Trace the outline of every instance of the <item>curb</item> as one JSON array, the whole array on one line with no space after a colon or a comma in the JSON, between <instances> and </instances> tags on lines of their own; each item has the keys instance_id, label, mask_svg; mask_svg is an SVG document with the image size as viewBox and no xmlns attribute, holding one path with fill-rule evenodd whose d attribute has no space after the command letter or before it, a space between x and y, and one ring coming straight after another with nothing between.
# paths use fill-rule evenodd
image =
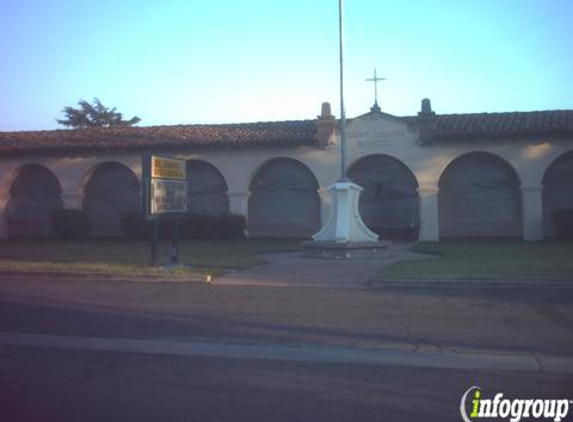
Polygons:
<instances>
[{"instance_id":1,"label":"curb","mask_svg":"<svg viewBox=\"0 0 573 422\"><path fill-rule=\"evenodd\" d=\"M257 344L232 344L167 340L111 338L5 332L0 332L0 345L23 347L36 347L58 349L65 349L169 355L231 359L303 362L334 364L354 364L374 366L384 365L421 368L464 369L569 374L573 373L573 359L568 356L539 355L530 352L507 354L489 354L409 351L388 349L371 349L336 347L299 347Z\"/></svg>"},{"instance_id":2,"label":"curb","mask_svg":"<svg viewBox=\"0 0 573 422\"><path fill-rule=\"evenodd\" d=\"M0 270L0 278L4 277L25 278L32 278L54 280L76 280L103 281L126 282L154 282L195 283L210 283L212 279L211 275L194 274L182 275L159 274L155 275L147 274L134 275L132 274L110 273L84 272L43 271L26 271Z\"/></svg>"},{"instance_id":3,"label":"curb","mask_svg":"<svg viewBox=\"0 0 573 422\"><path fill-rule=\"evenodd\" d=\"M367 288L373 290L396 289L421 289L425 288L438 289L465 289L494 290L531 290L535 291L544 290L573 290L573 282L550 280L541 282L533 281L524 281L520 282L499 280L462 280L448 281L431 279L425 280L414 279L394 280L377 280L368 282ZM0 270L0 277L31 278L54 280L76 280L130 282L192 283L211 283L213 277L209 275L197 274L176 275L172 274L141 274L137 275L117 273L80 272L46 271L32 271Z\"/></svg>"},{"instance_id":4,"label":"curb","mask_svg":"<svg viewBox=\"0 0 573 422\"><path fill-rule=\"evenodd\" d=\"M544 281L520 281L498 280L462 280L448 281L431 279L425 280L417 280L405 279L403 280L377 280L369 282L369 288L375 290L380 290L388 288L395 289L421 288L452 289L481 289L504 290L573 290L573 282L552 280Z\"/></svg>"}]
</instances>

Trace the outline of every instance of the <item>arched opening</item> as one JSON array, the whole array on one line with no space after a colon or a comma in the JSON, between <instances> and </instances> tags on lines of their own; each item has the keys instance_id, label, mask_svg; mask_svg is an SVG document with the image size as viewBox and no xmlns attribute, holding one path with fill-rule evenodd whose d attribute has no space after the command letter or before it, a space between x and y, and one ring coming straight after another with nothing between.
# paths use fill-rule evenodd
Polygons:
<instances>
[{"instance_id":1,"label":"arched opening","mask_svg":"<svg viewBox=\"0 0 573 422\"><path fill-rule=\"evenodd\" d=\"M227 184L224 178L217 168L206 162L198 160L188 160L187 165L188 197L188 210L189 214L215 215L213 216L229 214L229 201L227 195Z\"/></svg>"},{"instance_id":2,"label":"arched opening","mask_svg":"<svg viewBox=\"0 0 573 422\"><path fill-rule=\"evenodd\" d=\"M9 191L9 198L6 208L6 222L9 237L28 236L43 236L52 234L49 218L52 211L63 207L63 202L60 196L61 192L61 186L56 176L46 167L36 164L28 164L19 169Z\"/></svg>"},{"instance_id":3,"label":"arched opening","mask_svg":"<svg viewBox=\"0 0 573 422\"><path fill-rule=\"evenodd\" d=\"M573 150L562 155L555 160L545 172L542 183L543 187L542 199L543 207L543 215L544 233L546 237L551 237L556 235L555 229L552 216L554 212L565 209L573 209Z\"/></svg>"},{"instance_id":4,"label":"arched opening","mask_svg":"<svg viewBox=\"0 0 573 422\"><path fill-rule=\"evenodd\" d=\"M359 208L362 219L369 229L380 235L382 239L401 240L417 240L420 226L418 184L414 175L407 166L395 158L385 155L371 155L360 159L350 167L348 174L349 178L364 189L359 200Z\"/></svg>"},{"instance_id":5,"label":"arched opening","mask_svg":"<svg viewBox=\"0 0 573 422\"><path fill-rule=\"evenodd\" d=\"M139 180L132 170L121 164L114 162L105 162L96 167L84 187L84 193L83 208L90 224L90 232L95 235L117 235L121 234L119 223L122 216L128 213L139 211L141 201Z\"/></svg>"},{"instance_id":6,"label":"arched opening","mask_svg":"<svg viewBox=\"0 0 573 422\"><path fill-rule=\"evenodd\" d=\"M256 174L250 185L249 210L249 218L248 225L250 235L254 237L308 237L317 232L320 227L320 199L318 193L318 184L312 172L303 164L295 160L287 158L276 158L265 163Z\"/></svg>"},{"instance_id":7,"label":"arched opening","mask_svg":"<svg viewBox=\"0 0 573 422\"><path fill-rule=\"evenodd\" d=\"M446 169L440 177L438 198L440 238L468 237L522 237L522 217L520 183L517 174L509 164L498 156L489 153L479 152L465 154L455 159Z\"/></svg>"}]
</instances>

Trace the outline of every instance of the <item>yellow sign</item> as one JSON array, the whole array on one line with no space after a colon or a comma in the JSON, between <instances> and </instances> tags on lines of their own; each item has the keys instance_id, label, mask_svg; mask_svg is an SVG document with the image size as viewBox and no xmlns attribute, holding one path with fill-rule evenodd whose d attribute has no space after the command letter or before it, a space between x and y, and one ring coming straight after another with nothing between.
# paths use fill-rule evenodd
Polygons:
<instances>
[{"instance_id":1,"label":"yellow sign","mask_svg":"<svg viewBox=\"0 0 573 422\"><path fill-rule=\"evenodd\" d=\"M151 177L154 178L170 179L181 180L186 180L186 161L177 159L169 158L157 157L153 156L151 162Z\"/></svg>"}]
</instances>

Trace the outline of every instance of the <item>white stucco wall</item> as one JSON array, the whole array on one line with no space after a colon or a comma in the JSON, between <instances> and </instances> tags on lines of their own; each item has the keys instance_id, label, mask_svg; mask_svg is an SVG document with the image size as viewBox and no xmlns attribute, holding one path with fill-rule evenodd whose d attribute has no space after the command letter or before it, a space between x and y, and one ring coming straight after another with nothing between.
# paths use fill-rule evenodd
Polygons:
<instances>
[{"instance_id":1,"label":"white stucco wall","mask_svg":"<svg viewBox=\"0 0 573 422\"><path fill-rule=\"evenodd\" d=\"M404 123L394 119L384 117L374 120L367 118L354 120L348 127L348 156L351 164L363 157L373 154L385 154L397 159L407 166L414 173L419 185L421 226L420 231L420 241L437 241L439 237L437 196L439 192L438 185L440 177L449 164L462 155L474 152L485 152L493 154L503 159L515 170L520 181L522 194L523 236L524 240L541 240L543 236L542 208L541 201L543 175L552 162L560 156L573 150L573 139L554 139L543 137L536 139L518 139L504 140L478 139L470 141L445 141L426 146L420 146L417 141L419 135Z\"/></svg>"},{"instance_id":2,"label":"white stucco wall","mask_svg":"<svg viewBox=\"0 0 573 422\"><path fill-rule=\"evenodd\" d=\"M360 158L375 154L383 154L396 158L410 169L418 181L420 198L420 240L434 241L439 239L438 214L438 185L441 174L454 159L470 152L488 152L501 157L515 169L521 184L523 211L523 236L525 240L540 240L543 236L541 199L543 175L552 162L561 155L573 150L573 139L551 139L543 136L538 139L488 140L438 142L432 145L419 146L417 130L397 119L384 116L374 120L368 116L350 121L348 125L348 168ZM324 225L330 209L330 198L323 192L340 177L340 155L338 138L333 144L324 148L305 147L289 148L243 148L239 149L192 151L174 154L182 158L203 160L213 165L221 172L227 184L231 211L248 216L249 184L264 163L273 158L285 157L297 160L307 166L317 179L322 203L321 218ZM107 161L119 162L132 169L137 176L141 176L141 153L115 155L63 156L29 156L0 159L0 238L6 238L5 210L11 184L19 168L24 165L34 163L43 165L54 173L60 182L62 189L62 198L66 207L76 208L81 206L83 198L83 186L97 165Z\"/></svg>"}]
</instances>

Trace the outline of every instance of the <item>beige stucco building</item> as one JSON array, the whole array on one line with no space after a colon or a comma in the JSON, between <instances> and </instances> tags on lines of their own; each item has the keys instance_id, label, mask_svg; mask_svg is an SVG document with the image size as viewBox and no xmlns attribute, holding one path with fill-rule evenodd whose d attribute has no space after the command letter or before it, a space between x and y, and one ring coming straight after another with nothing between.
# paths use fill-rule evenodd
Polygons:
<instances>
[{"instance_id":1,"label":"beige stucco building","mask_svg":"<svg viewBox=\"0 0 573 422\"><path fill-rule=\"evenodd\" d=\"M194 125L46 131L42 132L0 132L0 238L50 234L48 215L51 210L63 207L85 209L92 226L92 234L119 235L118 219L125 213L141 209L141 157L148 151L188 159L189 205L192 213L237 213L247 217L249 235L309 237L323 225L331 208L325 189L340 178L340 136L338 122L330 113L330 107L324 104L319 117L313 120L226 125ZM360 202L360 211L367 226L384 238L429 241L455 237L510 237L537 241L554 234L551 216L553 210L573 207L573 110L529 112L440 115L431 111L429 101L425 100L417 116L398 117L387 114L374 107L368 113L347 121L348 177L364 188Z\"/></svg>"}]
</instances>

